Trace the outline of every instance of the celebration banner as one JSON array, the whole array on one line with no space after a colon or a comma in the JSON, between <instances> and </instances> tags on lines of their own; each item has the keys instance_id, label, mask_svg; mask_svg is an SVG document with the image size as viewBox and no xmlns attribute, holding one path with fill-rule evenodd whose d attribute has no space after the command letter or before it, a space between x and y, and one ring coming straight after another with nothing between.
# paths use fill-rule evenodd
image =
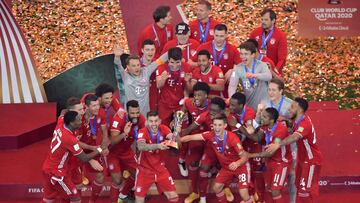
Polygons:
<instances>
[{"instance_id":1,"label":"celebration banner","mask_svg":"<svg viewBox=\"0 0 360 203\"><path fill-rule=\"evenodd\" d=\"M317 0L313 1L309 0L299 0L298 8L299 16L299 37L311 38L323 36L328 37L340 37L345 36L347 37L360 35L360 0Z\"/></svg>"}]
</instances>

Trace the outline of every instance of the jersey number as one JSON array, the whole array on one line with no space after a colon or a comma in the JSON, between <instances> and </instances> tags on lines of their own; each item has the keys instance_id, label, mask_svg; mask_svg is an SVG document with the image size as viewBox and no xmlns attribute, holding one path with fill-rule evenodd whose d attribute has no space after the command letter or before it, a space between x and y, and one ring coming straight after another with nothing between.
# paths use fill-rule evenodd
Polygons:
<instances>
[{"instance_id":1,"label":"jersey number","mask_svg":"<svg viewBox=\"0 0 360 203\"><path fill-rule=\"evenodd\" d=\"M60 138L62 135L61 131L59 130L57 131L56 129L53 134L53 140L52 138L50 149L51 147L51 153L53 153L57 150L55 149L58 149L61 144L61 142Z\"/></svg>"}]
</instances>

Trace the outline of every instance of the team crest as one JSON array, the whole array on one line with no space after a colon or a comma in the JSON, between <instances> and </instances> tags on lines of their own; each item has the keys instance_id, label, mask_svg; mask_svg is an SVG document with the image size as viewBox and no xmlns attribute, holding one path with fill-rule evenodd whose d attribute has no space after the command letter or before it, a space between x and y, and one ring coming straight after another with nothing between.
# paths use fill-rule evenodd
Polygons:
<instances>
[{"instance_id":1,"label":"team crest","mask_svg":"<svg viewBox=\"0 0 360 203\"><path fill-rule=\"evenodd\" d=\"M184 78L185 74L184 72L181 72L180 77L183 78Z\"/></svg>"},{"instance_id":2,"label":"team crest","mask_svg":"<svg viewBox=\"0 0 360 203\"><path fill-rule=\"evenodd\" d=\"M259 40L259 36L256 36L255 39L257 42Z\"/></svg>"},{"instance_id":3,"label":"team crest","mask_svg":"<svg viewBox=\"0 0 360 203\"><path fill-rule=\"evenodd\" d=\"M209 33L212 37L214 34L214 30L212 29L210 29Z\"/></svg>"},{"instance_id":4,"label":"team crest","mask_svg":"<svg viewBox=\"0 0 360 203\"><path fill-rule=\"evenodd\" d=\"M98 124L101 123L101 118L98 118L97 121Z\"/></svg>"},{"instance_id":5,"label":"team crest","mask_svg":"<svg viewBox=\"0 0 360 203\"><path fill-rule=\"evenodd\" d=\"M211 77L209 77L209 82L212 83L213 82L213 78Z\"/></svg>"},{"instance_id":6,"label":"team crest","mask_svg":"<svg viewBox=\"0 0 360 203\"><path fill-rule=\"evenodd\" d=\"M193 35L195 36L193 37L196 37L198 33L196 32L198 31L194 31Z\"/></svg>"},{"instance_id":7,"label":"team crest","mask_svg":"<svg viewBox=\"0 0 360 203\"><path fill-rule=\"evenodd\" d=\"M270 39L270 44L274 45L276 40L273 38Z\"/></svg>"},{"instance_id":8,"label":"team crest","mask_svg":"<svg viewBox=\"0 0 360 203\"><path fill-rule=\"evenodd\" d=\"M227 60L229 56L228 55L226 52L224 55L224 59Z\"/></svg>"}]
</instances>

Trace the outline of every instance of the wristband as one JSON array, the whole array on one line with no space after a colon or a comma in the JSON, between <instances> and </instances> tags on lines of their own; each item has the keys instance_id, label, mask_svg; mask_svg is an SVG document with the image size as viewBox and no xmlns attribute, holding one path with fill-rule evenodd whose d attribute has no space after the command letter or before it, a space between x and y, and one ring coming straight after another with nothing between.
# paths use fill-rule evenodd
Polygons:
<instances>
[{"instance_id":1,"label":"wristband","mask_svg":"<svg viewBox=\"0 0 360 203\"><path fill-rule=\"evenodd\" d=\"M99 153L103 153L101 152L103 151L101 147L99 147L96 149Z\"/></svg>"}]
</instances>

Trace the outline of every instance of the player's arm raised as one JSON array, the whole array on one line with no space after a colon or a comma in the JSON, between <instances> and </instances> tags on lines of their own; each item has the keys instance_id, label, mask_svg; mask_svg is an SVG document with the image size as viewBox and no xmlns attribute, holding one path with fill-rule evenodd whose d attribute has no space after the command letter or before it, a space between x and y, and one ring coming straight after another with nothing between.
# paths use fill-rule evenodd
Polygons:
<instances>
[{"instance_id":1,"label":"player's arm raised","mask_svg":"<svg viewBox=\"0 0 360 203\"><path fill-rule=\"evenodd\" d=\"M127 122L124 127L124 129L122 133L119 131L115 129L112 129L111 132L111 144L113 145L118 143L123 139L128 136L129 132L130 132L132 123L131 122Z\"/></svg>"},{"instance_id":2,"label":"player's arm raised","mask_svg":"<svg viewBox=\"0 0 360 203\"><path fill-rule=\"evenodd\" d=\"M255 129L252 125L248 125L246 128L242 126L242 127L246 133L244 133L245 136L250 139L256 142L260 142L263 138L265 134L263 130L259 128Z\"/></svg>"}]
</instances>

